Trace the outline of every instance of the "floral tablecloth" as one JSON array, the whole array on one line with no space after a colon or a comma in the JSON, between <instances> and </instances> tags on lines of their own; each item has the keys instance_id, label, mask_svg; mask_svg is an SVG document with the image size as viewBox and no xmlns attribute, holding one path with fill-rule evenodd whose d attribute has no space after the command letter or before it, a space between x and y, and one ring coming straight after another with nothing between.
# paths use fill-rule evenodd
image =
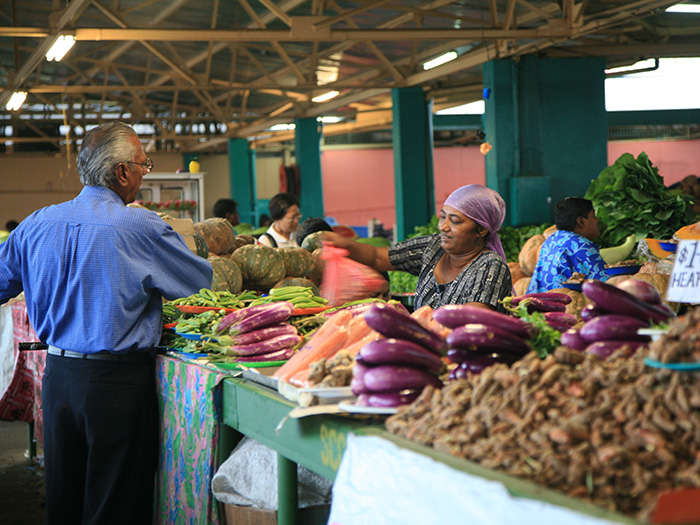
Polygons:
<instances>
[{"instance_id":1,"label":"floral tablecloth","mask_svg":"<svg viewBox=\"0 0 700 525\"><path fill-rule=\"evenodd\" d=\"M2 331L3 337L12 333L11 349L13 356L14 364L11 376L0 398L0 420L34 422L35 438L40 445L43 443L43 421L41 403L41 383L45 361L45 351L33 351L19 352L19 342L36 342L38 339L29 321L24 301L18 300L7 306L3 306L3 317L9 321L11 317L11 332L8 326ZM4 340L3 351L10 352L9 341ZM11 315L7 317L5 308L11 309Z\"/></svg>"},{"instance_id":2,"label":"floral tablecloth","mask_svg":"<svg viewBox=\"0 0 700 525\"><path fill-rule=\"evenodd\" d=\"M178 358L159 355L156 368L161 422L161 449L159 458L156 521L165 524L217 524L224 521L219 514L217 504L212 495L211 482L217 467L216 463L221 415L221 389L218 383L228 375Z\"/></svg>"}]
</instances>

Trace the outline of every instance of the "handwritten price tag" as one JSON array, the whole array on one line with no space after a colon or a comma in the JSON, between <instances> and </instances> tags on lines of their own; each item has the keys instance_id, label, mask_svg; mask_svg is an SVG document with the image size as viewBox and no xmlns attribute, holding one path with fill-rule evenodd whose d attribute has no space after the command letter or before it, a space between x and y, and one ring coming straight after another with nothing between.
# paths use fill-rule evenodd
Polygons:
<instances>
[{"instance_id":1,"label":"handwritten price tag","mask_svg":"<svg viewBox=\"0 0 700 525\"><path fill-rule=\"evenodd\" d=\"M673 302L688 303L700 303L700 247L697 240L682 240L679 244L676 250L676 255L675 260L666 294L666 300Z\"/></svg>"}]
</instances>

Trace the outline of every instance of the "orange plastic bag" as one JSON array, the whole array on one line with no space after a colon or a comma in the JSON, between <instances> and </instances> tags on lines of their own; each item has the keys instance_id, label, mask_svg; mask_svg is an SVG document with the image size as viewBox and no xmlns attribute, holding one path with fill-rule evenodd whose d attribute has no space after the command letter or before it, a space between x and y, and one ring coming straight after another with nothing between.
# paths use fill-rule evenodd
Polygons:
<instances>
[{"instance_id":1,"label":"orange plastic bag","mask_svg":"<svg viewBox=\"0 0 700 525\"><path fill-rule=\"evenodd\" d=\"M375 270L367 266L347 258L348 251L344 249L335 247L328 243L323 243L323 248L321 256L325 261L323 276L320 292L321 297L326 298L331 306L339 306L351 301L364 299L376 296L386 284L386 280Z\"/></svg>"}]
</instances>

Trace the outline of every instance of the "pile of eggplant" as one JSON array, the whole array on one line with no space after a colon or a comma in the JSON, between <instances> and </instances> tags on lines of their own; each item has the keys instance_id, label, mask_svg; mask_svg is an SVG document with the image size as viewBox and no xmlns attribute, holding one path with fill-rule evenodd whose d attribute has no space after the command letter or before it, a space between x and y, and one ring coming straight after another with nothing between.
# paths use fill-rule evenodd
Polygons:
<instances>
[{"instance_id":1,"label":"pile of eggplant","mask_svg":"<svg viewBox=\"0 0 700 525\"><path fill-rule=\"evenodd\" d=\"M389 304L375 304L365 311L364 319L371 328L385 337L366 344L359 350L353 370L351 385L352 392L357 396L356 405L363 406L388 408L411 403L416 398L427 384L441 389L442 383L438 376L445 368L440 356L446 349L446 342L441 336L424 327L416 320L406 313Z\"/></svg>"},{"instance_id":2,"label":"pile of eggplant","mask_svg":"<svg viewBox=\"0 0 700 525\"><path fill-rule=\"evenodd\" d=\"M533 334L535 329L530 323L518 318L491 310L470 305L445 305L434 312L435 321L453 330L446 338L448 345L447 357L458 366L450 371L449 379L464 379L469 374L479 374L485 368L497 363L511 364L532 350L527 341Z\"/></svg>"},{"instance_id":3,"label":"pile of eggplant","mask_svg":"<svg viewBox=\"0 0 700 525\"><path fill-rule=\"evenodd\" d=\"M507 298L502 302L509 310L517 312L520 305L524 305L528 313L538 312L543 314L545 321L552 327L560 332L564 332L574 326L579 321L575 315L566 312L567 305L572 302L572 297L564 293L554 292L541 292L526 294Z\"/></svg>"},{"instance_id":4,"label":"pile of eggplant","mask_svg":"<svg viewBox=\"0 0 700 525\"><path fill-rule=\"evenodd\" d=\"M215 334L213 338L226 356L235 358L238 363L288 360L293 355L295 347L301 340L296 328L288 321L294 310L294 305L288 301L279 301L274 303L251 306L227 314L214 328Z\"/></svg>"},{"instance_id":5,"label":"pile of eggplant","mask_svg":"<svg viewBox=\"0 0 700 525\"><path fill-rule=\"evenodd\" d=\"M596 355L602 359L606 359L615 352L626 345L632 353L650 342L649 336L638 334L639 329L649 327L654 324L667 322L676 315L663 301L657 289L648 282L632 279L628 279L615 286L596 280L586 280L582 286L582 292L590 302L580 313L584 324L578 329L570 329L561 334L561 344L579 350Z\"/></svg>"}]
</instances>

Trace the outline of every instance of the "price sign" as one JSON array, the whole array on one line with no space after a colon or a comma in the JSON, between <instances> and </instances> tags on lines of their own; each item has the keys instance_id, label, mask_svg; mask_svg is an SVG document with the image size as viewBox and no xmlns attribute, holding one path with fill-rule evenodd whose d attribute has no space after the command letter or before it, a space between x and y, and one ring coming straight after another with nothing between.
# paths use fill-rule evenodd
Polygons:
<instances>
[{"instance_id":1,"label":"price sign","mask_svg":"<svg viewBox=\"0 0 700 525\"><path fill-rule=\"evenodd\" d=\"M666 300L673 302L688 303L700 303L700 250L699 241L695 240L684 240L679 243L676 250L675 260L666 294Z\"/></svg>"}]
</instances>

